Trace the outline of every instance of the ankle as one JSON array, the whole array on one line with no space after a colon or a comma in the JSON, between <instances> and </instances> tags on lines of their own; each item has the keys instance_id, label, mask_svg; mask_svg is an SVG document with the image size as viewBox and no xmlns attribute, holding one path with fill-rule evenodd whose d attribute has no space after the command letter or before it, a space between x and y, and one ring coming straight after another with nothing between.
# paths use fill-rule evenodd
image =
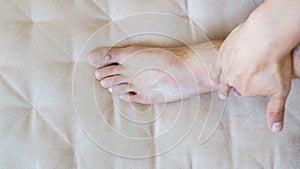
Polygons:
<instances>
[{"instance_id":1,"label":"ankle","mask_svg":"<svg viewBox=\"0 0 300 169\"><path fill-rule=\"evenodd\" d=\"M201 73L196 75L198 82L198 92L199 94L218 90L220 78L221 70L221 66L218 60L217 54L223 41L219 40L220 41L212 41L205 43L200 44L192 47L195 52L194 55L196 54L198 58L201 58L201 62L198 62L196 67L197 71L195 72L203 72Z\"/></svg>"},{"instance_id":2,"label":"ankle","mask_svg":"<svg viewBox=\"0 0 300 169\"><path fill-rule=\"evenodd\" d=\"M300 43L293 51L292 53L293 65L293 78L300 78Z\"/></svg>"}]
</instances>

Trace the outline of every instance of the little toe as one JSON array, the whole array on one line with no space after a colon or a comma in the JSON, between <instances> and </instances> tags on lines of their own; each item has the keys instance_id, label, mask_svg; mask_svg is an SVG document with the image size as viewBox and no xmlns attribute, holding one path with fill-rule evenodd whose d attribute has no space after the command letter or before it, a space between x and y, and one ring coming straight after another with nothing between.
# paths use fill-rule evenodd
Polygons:
<instances>
[{"instance_id":1,"label":"little toe","mask_svg":"<svg viewBox=\"0 0 300 169\"><path fill-rule=\"evenodd\" d=\"M118 84L120 85L116 85L109 88L109 91L113 94L122 95L128 93L136 93L132 85L130 84Z\"/></svg>"},{"instance_id":2,"label":"little toe","mask_svg":"<svg viewBox=\"0 0 300 169\"><path fill-rule=\"evenodd\" d=\"M97 71L96 69L95 76L97 80L101 80L107 77L115 75L120 75L123 70L121 66L117 65L111 65L113 66L108 66L101 68L100 67Z\"/></svg>"},{"instance_id":3,"label":"little toe","mask_svg":"<svg viewBox=\"0 0 300 169\"><path fill-rule=\"evenodd\" d=\"M105 88L108 88L116 85L123 84L127 84L128 80L125 76L121 75L115 75L117 76L113 76L105 78L104 79L100 81L101 85Z\"/></svg>"}]
</instances>

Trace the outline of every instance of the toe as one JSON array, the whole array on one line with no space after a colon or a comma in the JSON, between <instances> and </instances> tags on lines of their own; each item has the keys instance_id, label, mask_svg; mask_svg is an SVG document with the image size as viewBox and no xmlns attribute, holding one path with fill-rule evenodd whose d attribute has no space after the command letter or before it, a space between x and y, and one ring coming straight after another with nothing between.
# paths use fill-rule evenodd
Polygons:
<instances>
[{"instance_id":1,"label":"toe","mask_svg":"<svg viewBox=\"0 0 300 169\"><path fill-rule=\"evenodd\" d=\"M119 84L121 85L116 85L109 88L109 91L114 94L121 95L128 93L136 93L131 84Z\"/></svg>"},{"instance_id":2,"label":"toe","mask_svg":"<svg viewBox=\"0 0 300 169\"><path fill-rule=\"evenodd\" d=\"M93 66L99 68L97 67L101 67L101 65L103 65L104 60L106 60L110 55L109 53L111 48L101 48L94 50L88 54L88 60L89 64Z\"/></svg>"},{"instance_id":3,"label":"toe","mask_svg":"<svg viewBox=\"0 0 300 169\"><path fill-rule=\"evenodd\" d=\"M105 78L104 79L100 81L101 85L105 88L108 88L116 85L123 84L128 82L128 80L125 76L121 75L115 75L117 76L113 76Z\"/></svg>"},{"instance_id":4,"label":"toe","mask_svg":"<svg viewBox=\"0 0 300 169\"><path fill-rule=\"evenodd\" d=\"M93 51L88 55L88 60L91 65L98 68L109 65L115 63L119 64L128 56L132 53L139 49L140 48L133 46L129 46L131 47L121 48L100 48Z\"/></svg>"},{"instance_id":5,"label":"toe","mask_svg":"<svg viewBox=\"0 0 300 169\"><path fill-rule=\"evenodd\" d=\"M100 67L97 71L96 69L95 76L97 80L101 80L105 78L110 76L117 75L121 74L121 73L123 69L122 70L121 66L117 65L112 65L114 66L108 66L101 68Z\"/></svg>"}]
</instances>

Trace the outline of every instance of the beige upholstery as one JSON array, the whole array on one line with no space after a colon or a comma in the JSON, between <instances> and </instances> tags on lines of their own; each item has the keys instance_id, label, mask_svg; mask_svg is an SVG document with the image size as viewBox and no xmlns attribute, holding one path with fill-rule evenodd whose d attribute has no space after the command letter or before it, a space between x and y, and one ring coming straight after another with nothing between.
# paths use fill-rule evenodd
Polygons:
<instances>
[{"instance_id":1,"label":"beige upholstery","mask_svg":"<svg viewBox=\"0 0 300 169\"><path fill-rule=\"evenodd\" d=\"M149 106L125 103L112 96L96 82L93 76L95 69L88 65L86 56L88 52L98 47L123 46L134 44L168 47L199 43L208 40L225 38L230 31L247 17L261 1L241 0L189 0L162 1L134 0L19 0L0 0L0 169L32 169L37 168L48 169L148 169L152 168L163 169L178 169L245 168L249 169L262 168L300 168L300 94L300 81L293 81L293 88L288 100L285 118L285 127L282 133L274 134L268 131L266 125L265 109L267 98L259 97L250 99L231 95L225 102L218 99L215 92L174 103Z\"/></svg>"}]
</instances>

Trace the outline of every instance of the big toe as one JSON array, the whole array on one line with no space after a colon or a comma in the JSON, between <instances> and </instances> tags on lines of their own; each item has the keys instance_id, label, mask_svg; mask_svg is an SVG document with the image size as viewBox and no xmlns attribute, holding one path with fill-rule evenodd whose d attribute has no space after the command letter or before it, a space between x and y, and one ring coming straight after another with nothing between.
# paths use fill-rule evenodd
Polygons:
<instances>
[{"instance_id":1,"label":"big toe","mask_svg":"<svg viewBox=\"0 0 300 169\"><path fill-rule=\"evenodd\" d=\"M125 61L125 59L133 53L141 49L142 49L142 47L134 46L128 46L130 47L118 48L100 48L93 51L88 55L88 60L91 65L97 68L103 67L114 63L121 64L121 62Z\"/></svg>"},{"instance_id":2,"label":"big toe","mask_svg":"<svg viewBox=\"0 0 300 169\"><path fill-rule=\"evenodd\" d=\"M96 49L92 51L88 54L88 60L89 64L93 66L99 68L97 67L101 67L104 63L105 58L110 57L110 53L109 53L111 48L100 48Z\"/></svg>"}]
</instances>

